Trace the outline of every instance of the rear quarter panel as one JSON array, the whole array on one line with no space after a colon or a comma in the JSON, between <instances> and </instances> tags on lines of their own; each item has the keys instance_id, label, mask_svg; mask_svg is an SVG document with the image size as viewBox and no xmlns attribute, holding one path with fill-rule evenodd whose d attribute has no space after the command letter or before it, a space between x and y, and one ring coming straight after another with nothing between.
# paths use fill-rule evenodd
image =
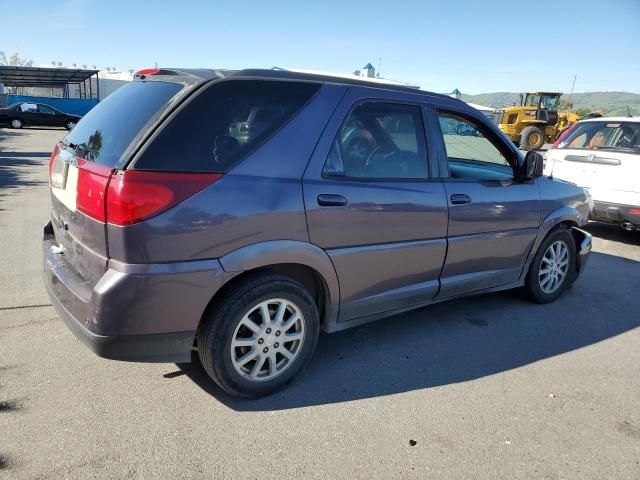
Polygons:
<instances>
[{"instance_id":1,"label":"rear quarter panel","mask_svg":"<svg viewBox=\"0 0 640 480\"><path fill-rule=\"evenodd\" d=\"M305 168L322 130L346 88L326 84L297 115L268 141L214 184L168 211L141 223L124 227L108 225L109 256L118 260L129 263L168 262L218 258L246 245L273 240L287 240L308 241L301 180Z\"/></svg>"}]
</instances>

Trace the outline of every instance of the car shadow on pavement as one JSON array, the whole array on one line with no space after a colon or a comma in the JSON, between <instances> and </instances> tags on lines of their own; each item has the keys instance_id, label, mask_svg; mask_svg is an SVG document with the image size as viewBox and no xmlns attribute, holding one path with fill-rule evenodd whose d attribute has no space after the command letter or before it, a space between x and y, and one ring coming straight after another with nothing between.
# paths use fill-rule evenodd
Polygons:
<instances>
[{"instance_id":1,"label":"car shadow on pavement","mask_svg":"<svg viewBox=\"0 0 640 480\"><path fill-rule=\"evenodd\" d=\"M207 392L230 408L239 411L269 411L335 403L395 394L468 381L507 371L591 345L640 326L640 316L633 301L640 286L640 262L600 253L592 253L588 268L572 288L553 304L541 305L528 302L509 292L472 297L435 305L331 335L322 335L315 355L304 371L282 391L258 400L235 399L225 394L210 380L195 357L193 363L177 365L181 371ZM164 377L173 378L178 371Z\"/></svg>"},{"instance_id":2,"label":"car shadow on pavement","mask_svg":"<svg viewBox=\"0 0 640 480\"><path fill-rule=\"evenodd\" d=\"M7 196L13 189L21 187L47 185L46 181L33 180L33 168L27 168L30 167L39 166L46 162L51 154L47 152L4 152L0 151L0 211L4 210L2 206L3 197ZM0 139L0 148L1 146L1 137Z\"/></svg>"},{"instance_id":3,"label":"car shadow on pavement","mask_svg":"<svg viewBox=\"0 0 640 480\"><path fill-rule=\"evenodd\" d=\"M43 185L47 182L31 180L30 169L23 168L44 164L50 156L50 152L0 152L0 194L7 192L7 189L25 186Z\"/></svg>"}]
</instances>

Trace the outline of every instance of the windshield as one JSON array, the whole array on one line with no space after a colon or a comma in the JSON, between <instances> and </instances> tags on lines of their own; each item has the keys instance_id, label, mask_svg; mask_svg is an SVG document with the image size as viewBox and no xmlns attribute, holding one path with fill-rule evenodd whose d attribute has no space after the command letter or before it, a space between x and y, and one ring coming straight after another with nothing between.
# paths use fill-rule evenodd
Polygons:
<instances>
[{"instance_id":1,"label":"windshield","mask_svg":"<svg viewBox=\"0 0 640 480\"><path fill-rule=\"evenodd\" d=\"M559 149L610 150L629 151L633 153L640 153L640 122L582 122L571 132L567 136L558 146Z\"/></svg>"}]
</instances>

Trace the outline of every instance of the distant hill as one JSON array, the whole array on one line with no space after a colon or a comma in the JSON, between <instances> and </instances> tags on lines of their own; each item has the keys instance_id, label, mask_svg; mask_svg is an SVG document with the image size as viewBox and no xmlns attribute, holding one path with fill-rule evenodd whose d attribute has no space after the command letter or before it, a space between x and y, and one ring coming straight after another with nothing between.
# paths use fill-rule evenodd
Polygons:
<instances>
[{"instance_id":1,"label":"distant hill","mask_svg":"<svg viewBox=\"0 0 640 480\"><path fill-rule=\"evenodd\" d=\"M627 112L626 105L628 105L633 115L640 115L640 94L625 92L588 92L584 93L574 93L572 99L574 106L573 110L584 108L590 111L601 110L604 115L613 116L626 116ZM520 100L518 93L506 92L495 92L475 95L469 95L463 94L461 98L465 101L496 108L500 108L511 105L514 103L519 104ZM569 94L562 95L562 100L568 100Z\"/></svg>"}]
</instances>

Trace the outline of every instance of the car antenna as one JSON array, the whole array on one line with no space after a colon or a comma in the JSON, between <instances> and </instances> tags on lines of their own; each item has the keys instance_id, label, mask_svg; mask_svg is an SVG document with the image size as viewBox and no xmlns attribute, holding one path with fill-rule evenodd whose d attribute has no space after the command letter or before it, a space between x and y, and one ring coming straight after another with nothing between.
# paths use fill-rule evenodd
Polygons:
<instances>
[{"instance_id":1,"label":"car antenna","mask_svg":"<svg viewBox=\"0 0 640 480\"><path fill-rule=\"evenodd\" d=\"M628 117L632 117L632 115L628 104L624 105L626 106L627 112Z\"/></svg>"}]
</instances>

